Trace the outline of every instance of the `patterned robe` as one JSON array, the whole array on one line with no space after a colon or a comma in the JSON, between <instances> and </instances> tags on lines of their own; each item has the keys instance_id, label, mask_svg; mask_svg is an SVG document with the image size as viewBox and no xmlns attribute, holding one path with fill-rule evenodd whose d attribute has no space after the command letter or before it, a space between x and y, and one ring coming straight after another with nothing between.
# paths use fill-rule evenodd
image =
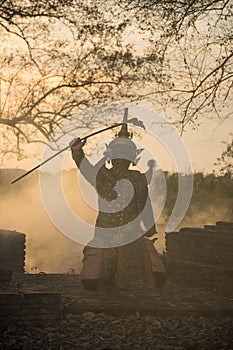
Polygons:
<instances>
[{"instance_id":1,"label":"patterned robe","mask_svg":"<svg viewBox=\"0 0 233 350\"><path fill-rule=\"evenodd\" d=\"M99 280L99 287L107 287L111 284L118 288L127 289L136 289L151 288L155 287L154 271L165 271L156 251L151 241L143 237L143 233L151 228L151 224L153 221L153 215L150 201L148 197L148 190L146 176L139 171L126 169L120 170L115 167L107 169L104 164L93 166L85 156L82 150L77 152L73 152L73 157L78 167L88 181L94 186L98 193L99 214L96 221L94 237L92 241L84 248L84 254L83 265L81 273L81 280ZM122 190L117 192L117 187L120 182ZM141 226L142 222L144 226L144 232ZM94 248L99 245L102 248Z\"/></svg>"}]
</instances>

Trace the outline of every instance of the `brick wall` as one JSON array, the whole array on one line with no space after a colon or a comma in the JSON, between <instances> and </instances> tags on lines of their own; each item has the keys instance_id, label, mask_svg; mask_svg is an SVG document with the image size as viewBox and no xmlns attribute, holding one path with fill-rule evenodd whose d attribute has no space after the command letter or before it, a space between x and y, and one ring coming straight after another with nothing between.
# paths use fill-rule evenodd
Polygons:
<instances>
[{"instance_id":1,"label":"brick wall","mask_svg":"<svg viewBox=\"0 0 233 350\"><path fill-rule=\"evenodd\" d=\"M4 230L0 230L0 270L11 271L14 273L24 273L25 263L25 234L14 231Z\"/></svg>"},{"instance_id":2,"label":"brick wall","mask_svg":"<svg viewBox=\"0 0 233 350\"><path fill-rule=\"evenodd\" d=\"M213 290L217 290L229 294L233 294L232 286L233 284L233 223L220 221L213 225L206 225L201 228L191 228L189 227L183 228L178 232L166 233L166 249L165 264L169 275L175 280L180 283L196 286L204 287Z\"/></svg>"}]
</instances>

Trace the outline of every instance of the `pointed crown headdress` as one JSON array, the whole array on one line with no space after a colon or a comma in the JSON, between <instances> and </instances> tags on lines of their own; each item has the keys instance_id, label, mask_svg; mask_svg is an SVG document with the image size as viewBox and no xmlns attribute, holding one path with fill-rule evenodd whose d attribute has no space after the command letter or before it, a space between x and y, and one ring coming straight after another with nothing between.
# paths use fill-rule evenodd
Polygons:
<instances>
[{"instance_id":1,"label":"pointed crown headdress","mask_svg":"<svg viewBox=\"0 0 233 350\"><path fill-rule=\"evenodd\" d=\"M135 144L132 140L132 136L133 136L132 132L128 132L128 108L125 108L125 111L123 119L123 123L120 130L116 135L115 139L112 140L109 144L110 145L106 145L107 149L106 155L107 155L109 159L114 159L118 158L123 159L127 159L131 161L131 162L135 162L137 155L142 152L143 149L137 149L136 145Z\"/></svg>"}]
</instances>

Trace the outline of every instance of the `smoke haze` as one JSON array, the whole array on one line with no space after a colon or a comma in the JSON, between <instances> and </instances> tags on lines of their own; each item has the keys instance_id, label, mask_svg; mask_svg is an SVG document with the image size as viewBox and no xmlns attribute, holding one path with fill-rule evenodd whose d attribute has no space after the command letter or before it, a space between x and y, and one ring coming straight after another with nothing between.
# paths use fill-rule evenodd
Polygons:
<instances>
[{"instance_id":1,"label":"smoke haze","mask_svg":"<svg viewBox=\"0 0 233 350\"><path fill-rule=\"evenodd\" d=\"M41 197L38 178L38 174L33 174L13 185L9 183L18 176L19 172L2 169L0 171L0 186L1 192L0 213L0 229L15 230L26 234L26 271L29 273L41 272L52 273L66 273L70 271L79 273L82 262L82 254L83 246L71 240L58 231L51 222L44 208ZM190 226L200 227L206 224L215 224L216 221L229 221L233 220L232 203L232 179L228 178L216 178L211 175L204 177L199 174L195 176L194 192L192 201L185 217L179 227ZM63 178L63 188L68 202L75 213L86 222L94 225L97 212L86 205L78 190L77 181L77 170L64 171ZM167 196L165 209L157 222L157 227L159 234L159 239L156 243L156 247L160 252L164 250L164 230L167 219L174 205L176 197L177 185L175 179L175 175L167 175ZM156 203L156 195L152 198ZM49 181L51 181L50 175L48 175Z\"/></svg>"}]
</instances>

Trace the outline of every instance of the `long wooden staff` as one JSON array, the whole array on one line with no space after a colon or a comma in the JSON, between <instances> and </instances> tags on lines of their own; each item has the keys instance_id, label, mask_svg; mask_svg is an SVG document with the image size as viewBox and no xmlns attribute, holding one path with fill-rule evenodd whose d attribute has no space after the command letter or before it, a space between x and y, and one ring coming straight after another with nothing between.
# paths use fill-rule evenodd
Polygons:
<instances>
[{"instance_id":1,"label":"long wooden staff","mask_svg":"<svg viewBox=\"0 0 233 350\"><path fill-rule=\"evenodd\" d=\"M136 118L133 118L129 120L127 120L128 110L128 108L125 108L125 110L123 122L119 123L116 123L111 126L105 128L98 131L92 133L80 139L83 141L93 136L105 131L109 130L127 123L131 123L140 127L145 128L142 122ZM59 151L58 152L47 159L30 170L14 180L10 183L13 184L25 177L52 159L57 156L61 153L70 148L70 145L67 146Z\"/></svg>"},{"instance_id":2,"label":"long wooden staff","mask_svg":"<svg viewBox=\"0 0 233 350\"><path fill-rule=\"evenodd\" d=\"M14 180L10 183L13 184L25 177L34 171L39 168L46 163L57 156L61 153L70 148L70 145L68 145L47 159L30 170ZM125 123L118 123L108 127L107 127L98 131L92 133L82 138L81 137L81 141L87 140L86 139L91 137L100 133L116 127L120 126Z\"/></svg>"}]
</instances>

